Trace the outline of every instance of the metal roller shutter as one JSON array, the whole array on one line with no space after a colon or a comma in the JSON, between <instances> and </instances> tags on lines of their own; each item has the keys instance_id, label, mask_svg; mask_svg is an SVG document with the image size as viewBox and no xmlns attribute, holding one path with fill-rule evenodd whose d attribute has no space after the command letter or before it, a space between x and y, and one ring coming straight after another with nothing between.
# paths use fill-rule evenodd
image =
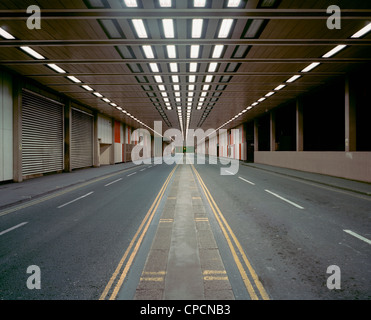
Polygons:
<instances>
[{"instance_id":1,"label":"metal roller shutter","mask_svg":"<svg viewBox=\"0 0 371 320\"><path fill-rule=\"evenodd\" d=\"M72 109L72 117L71 140L71 168L74 169L93 166L93 116L81 111L76 109Z\"/></svg>"},{"instance_id":2,"label":"metal roller shutter","mask_svg":"<svg viewBox=\"0 0 371 320\"><path fill-rule=\"evenodd\" d=\"M22 94L22 175L25 176L45 173L59 171L63 170L64 162L64 153L63 143L64 139L63 132L63 105L50 99L46 98L34 93L24 90Z\"/></svg>"}]
</instances>

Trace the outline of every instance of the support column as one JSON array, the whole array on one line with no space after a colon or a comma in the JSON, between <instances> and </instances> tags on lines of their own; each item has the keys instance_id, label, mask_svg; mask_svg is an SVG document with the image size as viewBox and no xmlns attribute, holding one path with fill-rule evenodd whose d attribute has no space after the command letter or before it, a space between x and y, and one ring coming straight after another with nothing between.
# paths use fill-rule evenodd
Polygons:
<instances>
[{"instance_id":1,"label":"support column","mask_svg":"<svg viewBox=\"0 0 371 320\"><path fill-rule=\"evenodd\" d=\"M22 83L20 79L14 78L13 87L13 182L23 182L22 167Z\"/></svg>"},{"instance_id":2,"label":"support column","mask_svg":"<svg viewBox=\"0 0 371 320\"><path fill-rule=\"evenodd\" d=\"M71 156L71 118L72 120L71 111L71 101L67 100L65 104L64 111L64 172L70 172L72 171L70 158Z\"/></svg>"},{"instance_id":3,"label":"support column","mask_svg":"<svg viewBox=\"0 0 371 320\"><path fill-rule=\"evenodd\" d=\"M356 151L356 108L355 99L351 81L348 75L345 80L345 151L348 152Z\"/></svg>"},{"instance_id":4,"label":"support column","mask_svg":"<svg viewBox=\"0 0 371 320\"><path fill-rule=\"evenodd\" d=\"M296 151L304 151L304 147L303 128L303 104L301 99L297 99L296 102Z\"/></svg>"},{"instance_id":5,"label":"support column","mask_svg":"<svg viewBox=\"0 0 371 320\"><path fill-rule=\"evenodd\" d=\"M258 136L258 125L259 120L257 119L255 119L254 122L254 151L259 151L259 147L258 142L259 141Z\"/></svg>"},{"instance_id":6,"label":"support column","mask_svg":"<svg viewBox=\"0 0 371 320\"><path fill-rule=\"evenodd\" d=\"M275 113L276 112L272 111L270 113L270 151L276 151L276 140L275 117Z\"/></svg>"},{"instance_id":7,"label":"support column","mask_svg":"<svg viewBox=\"0 0 371 320\"><path fill-rule=\"evenodd\" d=\"M110 150L110 165L114 165L115 163L115 119L113 118L111 118L112 124L112 144Z\"/></svg>"},{"instance_id":8,"label":"support column","mask_svg":"<svg viewBox=\"0 0 371 320\"><path fill-rule=\"evenodd\" d=\"M94 114L93 133L93 166L96 167L100 167L100 145L98 135L98 112L96 111L94 111L93 116Z\"/></svg>"}]
</instances>

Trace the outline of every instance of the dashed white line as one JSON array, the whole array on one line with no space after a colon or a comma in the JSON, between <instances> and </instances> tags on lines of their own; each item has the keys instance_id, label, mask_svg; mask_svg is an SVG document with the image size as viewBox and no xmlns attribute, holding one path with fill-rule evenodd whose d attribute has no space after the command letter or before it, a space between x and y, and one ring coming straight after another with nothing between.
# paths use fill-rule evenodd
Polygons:
<instances>
[{"instance_id":1,"label":"dashed white line","mask_svg":"<svg viewBox=\"0 0 371 320\"><path fill-rule=\"evenodd\" d=\"M345 232L365 242L371 245L371 240L368 239L350 230L342 230Z\"/></svg>"},{"instance_id":2,"label":"dashed white line","mask_svg":"<svg viewBox=\"0 0 371 320\"><path fill-rule=\"evenodd\" d=\"M72 203L82 199L92 194L93 193L95 192L93 191L89 193L73 200L58 207L58 209L59 209Z\"/></svg>"},{"instance_id":3,"label":"dashed white line","mask_svg":"<svg viewBox=\"0 0 371 320\"><path fill-rule=\"evenodd\" d=\"M138 172L135 172L133 173L130 174L126 176L128 177L131 176L137 173Z\"/></svg>"},{"instance_id":4,"label":"dashed white line","mask_svg":"<svg viewBox=\"0 0 371 320\"><path fill-rule=\"evenodd\" d=\"M254 185L256 184L248 180L241 177L237 177L240 179L252 185Z\"/></svg>"},{"instance_id":5,"label":"dashed white line","mask_svg":"<svg viewBox=\"0 0 371 320\"><path fill-rule=\"evenodd\" d=\"M231 175L235 175L235 174L227 170L224 171Z\"/></svg>"},{"instance_id":6,"label":"dashed white line","mask_svg":"<svg viewBox=\"0 0 371 320\"><path fill-rule=\"evenodd\" d=\"M5 230L1 232L0 231L0 236L15 229L20 227L28 223L29 222L24 222L22 223L21 223L17 225Z\"/></svg>"},{"instance_id":7,"label":"dashed white line","mask_svg":"<svg viewBox=\"0 0 371 320\"><path fill-rule=\"evenodd\" d=\"M141 172L146 170L146 168L140 170Z\"/></svg>"},{"instance_id":8,"label":"dashed white line","mask_svg":"<svg viewBox=\"0 0 371 320\"><path fill-rule=\"evenodd\" d=\"M106 187L111 185L122 180L122 178L120 178L107 184L104 186Z\"/></svg>"},{"instance_id":9,"label":"dashed white line","mask_svg":"<svg viewBox=\"0 0 371 320\"><path fill-rule=\"evenodd\" d=\"M269 193L286 202L300 209L304 209L305 208L301 206L281 196L266 189L264 190Z\"/></svg>"}]
</instances>

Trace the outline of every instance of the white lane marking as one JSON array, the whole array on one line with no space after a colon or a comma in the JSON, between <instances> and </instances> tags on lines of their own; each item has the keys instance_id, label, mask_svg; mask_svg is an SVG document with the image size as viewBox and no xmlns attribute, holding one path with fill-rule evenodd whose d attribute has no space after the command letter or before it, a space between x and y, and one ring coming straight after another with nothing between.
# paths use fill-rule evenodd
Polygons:
<instances>
[{"instance_id":1,"label":"white lane marking","mask_svg":"<svg viewBox=\"0 0 371 320\"><path fill-rule=\"evenodd\" d=\"M106 187L111 185L122 180L122 178L120 178L107 184L104 186Z\"/></svg>"},{"instance_id":2,"label":"white lane marking","mask_svg":"<svg viewBox=\"0 0 371 320\"><path fill-rule=\"evenodd\" d=\"M273 195L282 200L287 202L292 205L300 209L304 209L305 208L281 196L266 189L265 190L265 191Z\"/></svg>"},{"instance_id":3,"label":"white lane marking","mask_svg":"<svg viewBox=\"0 0 371 320\"><path fill-rule=\"evenodd\" d=\"M252 185L254 185L256 184L252 182L241 177L237 177L240 179Z\"/></svg>"},{"instance_id":4,"label":"white lane marking","mask_svg":"<svg viewBox=\"0 0 371 320\"><path fill-rule=\"evenodd\" d=\"M146 170L146 168L140 170L141 172Z\"/></svg>"},{"instance_id":5,"label":"white lane marking","mask_svg":"<svg viewBox=\"0 0 371 320\"><path fill-rule=\"evenodd\" d=\"M235 174L227 170L224 171L231 175L235 175Z\"/></svg>"},{"instance_id":6,"label":"white lane marking","mask_svg":"<svg viewBox=\"0 0 371 320\"><path fill-rule=\"evenodd\" d=\"M5 230L1 232L0 231L0 236L15 229L20 227L28 223L29 222L24 222L22 223L21 223L17 225Z\"/></svg>"},{"instance_id":7,"label":"white lane marking","mask_svg":"<svg viewBox=\"0 0 371 320\"><path fill-rule=\"evenodd\" d=\"M92 194L93 193L95 192L93 191L89 193L73 200L58 207L58 209L59 209L72 203L82 199Z\"/></svg>"},{"instance_id":8,"label":"white lane marking","mask_svg":"<svg viewBox=\"0 0 371 320\"><path fill-rule=\"evenodd\" d=\"M149 166L146 168L151 168L153 166Z\"/></svg>"},{"instance_id":9,"label":"white lane marking","mask_svg":"<svg viewBox=\"0 0 371 320\"><path fill-rule=\"evenodd\" d=\"M365 242L371 245L371 240L368 239L350 230L342 230L345 232Z\"/></svg>"},{"instance_id":10,"label":"white lane marking","mask_svg":"<svg viewBox=\"0 0 371 320\"><path fill-rule=\"evenodd\" d=\"M131 176L137 173L138 172L135 172L133 173L130 174L126 176L128 177Z\"/></svg>"}]
</instances>

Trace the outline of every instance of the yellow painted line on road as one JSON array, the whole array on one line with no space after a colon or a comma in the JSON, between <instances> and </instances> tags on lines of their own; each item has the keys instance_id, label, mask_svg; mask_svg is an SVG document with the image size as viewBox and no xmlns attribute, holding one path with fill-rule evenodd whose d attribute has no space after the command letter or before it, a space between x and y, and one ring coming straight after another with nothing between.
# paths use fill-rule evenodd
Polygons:
<instances>
[{"instance_id":1,"label":"yellow painted line on road","mask_svg":"<svg viewBox=\"0 0 371 320\"><path fill-rule=\"evenodd\" d=\"M249 272L260 295L263 300L269 300L269 297L264 288L257 275L255 271L252 267L241 245L214 200L202 179L198 172L192 164L192 168L208 201L227 242L230 249L235 262L242 278L246 288L252 300L260 300L250 280L234 247L233 242L238 250Z\"/></svg>"},{"instance_id":2,"label":"yellow painted line on road","mask_svg":"<svg viewBox=\"0 0 371 320\"><path fill-rule=\"evenodd\" d=\"M149 282L163 282L164 280L164 278L162 277L142 277L141 276L140 281Z\"/></svg>"},{"instance_id":3,"label":"yellow painted line on road","mask_svg":"<svg viewBox=\"0 0 371 320\"><path fill-rule=\"evenodd\" d=\"M226 274L226 270L204 270L203 273L203 275L209 275L222 274Z\"/></svg>"},{"instance_id":4,"label":"yellow painted line on road","mask_svg":"<svg viewBox=\"0 0 371 320\"><path fill-rule=\"evenodd\" d=\"M114 288L112 293L109 298L109 300L114 300L116 297L128 272L139 249L143 239L147 231L157 209L161 201L167 187L174 173L178 166L178 164L171 172L167 178L156 198L152 204L145 217L139 227L137 231L120 261L116 269L110 279L102 294L101 295L99 300L105 300L124 264L129 254L131 255L125 265L120 277Z\"/></svg>"},{"instance_id":5,"label":"yellow painted line on road","mask_svg":"<svg viewBox=\"0 0 371 320\"><path fill-rule=\"evenodd\" d=\"M204 276L203 280L204 279L206 281L227 281L229 280L227 276L223 277L219 276Z\"/></svg>"}]
</instances>

